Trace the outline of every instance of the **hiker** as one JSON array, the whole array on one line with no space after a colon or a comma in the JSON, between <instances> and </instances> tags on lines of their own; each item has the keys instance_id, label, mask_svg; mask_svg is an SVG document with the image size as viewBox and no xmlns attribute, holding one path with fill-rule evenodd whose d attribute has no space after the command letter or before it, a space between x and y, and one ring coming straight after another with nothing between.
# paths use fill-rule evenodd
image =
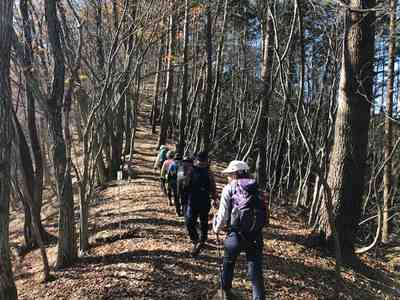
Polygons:
<instances>
[{"instance_id":1,"label":"hiker","mask_svg":"<svg viewBox=\"0 0 400 300\"><path fill-rule=\"evenodd\" d=\"M228 166L222 173L226 174L228 179L228 183L224 188L221 195L218 213L214 218L213 223L213 230L217 234L227 226L227 235L224 241L224 254L221 278L221 284L224 300L229 300L233 298L231 290L234 273L235 262L240 252L245 251L247 260L249 276L252 282L253 300L265 300L262 268L263 248L263 243L262 228L266 222L266 209L265 204L261 197L255 180L250 178L248 173L249 168L246 162L234 160Z\"/></svg>"},{"instance_id":2,"label":"hiker","mask_svg":"<svg viewBox=\"0 0 400 300\"><path fill-rule=\"evenodd\" d=\"M214 202L217 200L216 186L214 177L212 172L209 168L208 153L202 150L196 157L195 163L189 181L187 197L187 205L185 219L186 217L186 224L191 242L193 243L193 248L192 252L193 256L197 255L207 240L208 234L208 217L211 207L211 202L210 195ZM200 240L196 227L199 218L200 220Z\"/></svg>"},{"instance_id":3,"label":"hiker","mask_svg":"<svg viewBox=\"0 0 400 300\"><path fill-rule=\"evenodd\" d=\"M188 202L188 190L190 178L191 174L193 170L193 158L189 156L184 156L182 162L179 167L178 165L177 178L177 193L181 207L181 211L183 216L187 215L186 214L186 210Z\"/></svg>"},{"instance_id":4,"label":"hiker","mask_svg":"<svg viewBox=\"0 0 400 300\"><path fill-rule=\"evenodd\" d=\"M167 158L167 153L169 149L164 145L161 145L160 148L159 152L157 156L153 167L155 171L156 170L161 170L162 167L164 162ZM160 177L160 187L162 192L166 195L166 191L165 182L164 178Z\"/></svg>"},{"instance_id":5,"label":"hiker","mask_svg":"<svg viewBox=\"0 0 400 300\"><path fill-rule=\"evenodd\" d=\"M180 153L176 153L173 161L170 165L166 174L167 186L168 186L169 196L170 197L172 191L172 194L174 198L174 203L176 210L177 215L180 217L182 216L182 212L181 205L177 190L177 178L178 168L183 164L182 160L182 156Z\"/></svg>"},{"instance_id":6,"label":"hiker","mask_svg":"<svg viewBox=\"0 0 400 300\"><path fill-rule=\"evenodd\" d=\"M173 163L174 151L170 150L169 150L166 155L166 159L167 158L164 162L161 169L160 176L161 179L164 184L164 188L166 189L166 194L169 201L169 205L171 206L173 205L171 197L172 197L172 193L171 188L172 187L167 184L167 172L171 164Z\"/></svg>"}]
</instances>

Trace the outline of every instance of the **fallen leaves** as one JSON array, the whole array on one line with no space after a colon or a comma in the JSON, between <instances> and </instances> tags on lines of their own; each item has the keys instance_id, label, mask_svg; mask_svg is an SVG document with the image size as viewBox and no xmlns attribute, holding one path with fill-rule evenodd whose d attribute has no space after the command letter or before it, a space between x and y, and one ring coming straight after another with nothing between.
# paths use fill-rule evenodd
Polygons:
<instances>
[{"instance_id":1,"label":"fallen leaves","mask_svg":"<svg viewBox=\"0 0 400 300\"><path fill-rule=\"evenodd\" d=\"M150 135L150 128L143 131L138 131L134 164L137 168L137 177L118 186L111 186L99 193L97 200L91 203L90 219L91 243L92 247L87 255L70 268L56 272L57 280L46 284L38 284L41 263L39 253L35 251L27 255L15 270L19 295L19 299L179 299L201 300L212 299L218 290L219 278L219 271L215 236L210 233L209 244L197 259L190 256L191 247L183 220L175 215L174 208L169 206L159 190L158 175L152 169L153 148L156 143L155 137ZM265 231L264 268L264 280L268 299L325 299L334 292L335 280L333 271L334 259L322 255L316 249L309 249L300 244L307 233L299 217L281 208L273 208L270 226ZM342 293L341 299L384 299L388 295L381 288L374 289L368 280L346 270L343 274L347 290ZM251 291L251 284L247 274L246 260L243 254L237 261L233 286L239 299L250 299ZM371 266L384 270L385 265L368 257L362 259ZM55 231L57 206L51 207L46 211L52 219ZM50 262L55 262L56 248L54 244L48 250ZM21 239L14 225L12 242L16 243Z\"/></svg>"}]
</instances>

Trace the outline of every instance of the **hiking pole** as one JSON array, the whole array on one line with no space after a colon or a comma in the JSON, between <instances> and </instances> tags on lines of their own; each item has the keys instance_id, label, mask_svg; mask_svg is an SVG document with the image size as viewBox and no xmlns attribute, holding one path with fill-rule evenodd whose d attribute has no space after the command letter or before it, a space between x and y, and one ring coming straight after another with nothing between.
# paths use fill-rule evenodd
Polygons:
<instances>
[{"instance_id":1,"label":"hiking pole","mask_svg":"<svg viewBox=\"0 0 400 300\"><path fill-rule=\"evenodd\" d=\"M222 267L221 250L221 242L219 238L219 234L217 233L216 232L217 244L217 260L219 271L219 288L221 299L223 299L223 295L222 280Z\"/></svg>"}]
</instances>

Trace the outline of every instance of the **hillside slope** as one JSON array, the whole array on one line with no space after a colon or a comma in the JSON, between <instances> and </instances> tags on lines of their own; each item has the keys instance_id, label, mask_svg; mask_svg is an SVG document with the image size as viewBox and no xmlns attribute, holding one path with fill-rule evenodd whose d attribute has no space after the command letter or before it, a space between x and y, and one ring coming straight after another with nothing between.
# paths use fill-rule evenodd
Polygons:
<instances>
[{"instance_id":1,"label":"hillside slope","mask_svg":"<svg viewBox=\"0 0 400 300\"><path fill-rule=\"evenodd\" d=\"M152 135L149 127L142 123L138 130L134 156L135 178L111 186L99 193L91 206L90 219L91 243L92 247L88 255L80 259L74 267L64 270L55 272L57 280L44 284L40 283L41 262L38 250L28 254L23 261L17 261L14 257L14 270L20 299L211 299L218 289L218 274L219 270L218 247L215 235L211 233L206 249L196 258L190 257L191 245L187 236L183 219L176 216L173 207L169 206L166 199L160 192L157 174L153 171L152 166L155 156L156 137ZM309 249L301 244L307 233L300 218L295 212L273 206L271 223L265 231L264 268L267 299L326 299L333 293L334 281L334 261L319 250ZM375 280L390 275L383 263L366 257L362 259L373 269L384 271L376 273L375 279L349 270L344 271L346 290L343 291L343 299L395 299L391 280L387 279L385 284ZM245 259L242 255L237 264L234 283L234 287L240 299L250 299L251 287L246 275ZM44 210L46 229L56 235L57 220L56 207L47 203ZM11 225L12 244L16 244L22 240L22 214L13 212ZM56 246L48 247L50 262L54 263ZM213 167L217 175L223 164L213 162ZM224 183L224 178L217 176L219 189Z\"/></svg>"}]
</instances>

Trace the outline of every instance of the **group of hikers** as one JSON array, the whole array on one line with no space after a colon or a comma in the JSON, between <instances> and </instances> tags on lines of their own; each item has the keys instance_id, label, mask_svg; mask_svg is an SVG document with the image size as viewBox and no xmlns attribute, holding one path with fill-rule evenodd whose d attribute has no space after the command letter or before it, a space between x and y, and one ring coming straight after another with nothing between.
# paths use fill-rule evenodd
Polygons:
<instances>
[{"instance_id":1,"label":"group of hikers","mask_svg":"<svg viewBox=\"0 0 400 300\"><path fill-rule=\"evenodd\" d=\"M225 232L223 265L220 276L222 295L222 299L229 300L233 298L232 285L235 263L237 258L241 252L245 251L248 265L248 270L253 289L253 300L265 300L262 265L263 255L263 242L262 229L266 222L267 217L265 200L263 194L259 192L256 181L250 177L249 168L246 162L237 160L231 161L226 169L221 172L227 176L228 183L223 189L219 200L214 175L210 168L209 163L208 152L202 151L193 156L183 156L180 152L175 152L162 144L154 165L155 170L160 170L160 178L161 190L167 197L170 206L175 206L177 216L185 218L185 223L190 240L193 244L192 255L197 256L208 240L208 223L210 212L212 207L218 210L213 219L213 230L216 234L219 244L219 233Z\"/></svg>"}]
</instances>

